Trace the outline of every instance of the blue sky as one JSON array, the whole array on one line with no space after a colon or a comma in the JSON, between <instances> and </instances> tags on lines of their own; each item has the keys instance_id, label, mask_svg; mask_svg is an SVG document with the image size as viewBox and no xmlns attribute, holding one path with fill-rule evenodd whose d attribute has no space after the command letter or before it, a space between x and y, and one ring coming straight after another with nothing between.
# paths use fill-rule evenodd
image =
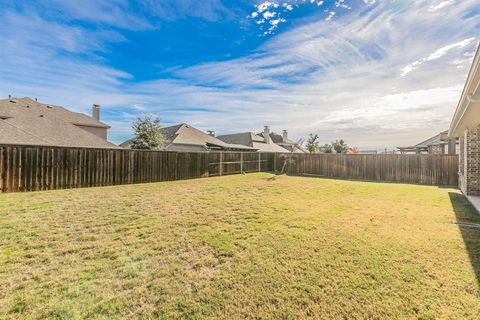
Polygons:
<instances>
[{"instance_id":1,"label":"blue sky","mask_svg":"<svg viewBox=\"0 0 480 320\"><path fill-rule=\"evenodd\" d=\"M185 121L204 130L215 130L218 134L242 131L259 131L267 124L276 132L287 128L294 139L318 132L323 143L342 137L353 146L391 146L412 144L447 129L463 86L480 34L480 2L473 0L388 1L362 0L204 1L185 0L107 1L82 0L15 1L0 0L2 15L0 60L0 96L37 97L41 102L62 105L74 110L89 113L91 103L102 105L102 119L112 126L109 139L118 143L130 137L131 120L145 111L158 115L165 126Z\"/></svg>"}]
</instances>

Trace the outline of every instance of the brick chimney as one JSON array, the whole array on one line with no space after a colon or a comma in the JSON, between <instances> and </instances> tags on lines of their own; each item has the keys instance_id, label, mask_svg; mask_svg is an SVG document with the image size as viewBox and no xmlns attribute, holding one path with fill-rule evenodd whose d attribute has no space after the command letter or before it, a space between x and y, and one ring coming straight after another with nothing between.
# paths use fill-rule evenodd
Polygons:
<instances>
[{"instance_id":1,"label":"brick chimney","mask_svg":"<svg viewBox=\"0 0 480 320\"><path fill-rule=\"evenodd\" d=\"M287 130L283 130L282 139L284 143L286 143L288 139L288 132Z\"/></svg>"},{"instance_id":2,"label":"brick chimney","mask_svg":"<svg viewBox=\"0 0 480 320\"><path fill-rule=\"evenodd\" d=\"M95 121L100 121L100 105L96 104L93 104L92 109L92 119L97 120Z\"/></svg>"},{"instance_id":3,"label":"brick chimney","mask_svg":"<svg viewBox=\"0 0 480 320\"><path fill-rule=\"evenodd\" d=\"M264 136L264 141L266 144L270 144L271 142L269 127L270 126L266 126L265 125L263 134Z\"/></svg>"}]
</instances>

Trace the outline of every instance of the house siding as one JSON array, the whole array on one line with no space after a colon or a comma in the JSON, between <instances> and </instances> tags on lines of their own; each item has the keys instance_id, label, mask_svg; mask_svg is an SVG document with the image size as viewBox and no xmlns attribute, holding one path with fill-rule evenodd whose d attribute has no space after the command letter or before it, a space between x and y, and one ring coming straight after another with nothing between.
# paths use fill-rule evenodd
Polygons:
<instances>
[{"instance_id":1,"label":"house siding","mask_svg":"<svg viewBox=\"0 0 480 320\"><path fill-rule=\"evenodd\" d=\"M105 140L107 140L108 129L106 128L96 127L88 126L76 125L80 128L101 138Z\"/></svg>"}]
</instances>

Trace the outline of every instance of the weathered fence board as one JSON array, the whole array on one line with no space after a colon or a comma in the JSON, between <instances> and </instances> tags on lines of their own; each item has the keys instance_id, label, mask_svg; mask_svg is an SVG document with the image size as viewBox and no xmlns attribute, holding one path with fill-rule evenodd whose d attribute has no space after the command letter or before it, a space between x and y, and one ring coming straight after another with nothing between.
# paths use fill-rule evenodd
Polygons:
<instances>
[{"instance_id":1,"label":"weathered fence board","mask_svg":"<svg viewBox=\"0 0 480 320\"><path fill-rule=\"evenodd\" d=\"M386 181L433 185L445 185L456 186L458 183L458 155L398 155L392 154L360 155L318 154L291 154L276 154L275 167L278 172L282 169L285 159L289 159L285 168L287 174L308 174L336 178L353 179L375 181Z\"/></svg>"},{"instance_id":2,"label":"weathered fence board","mask_svg":"<svg viewBox=\"0 0 480 320\"><path fill-rule=\"evenodd\" d=\"M167 181L233 174L244 172L265 171L272 171L274 167L274 155L253 152L249 153L233 152L188 152L146 151L115 149L98 149L0 145L0 192L12 192L63 189L151 182Z\"/></svg>"}]
</instances>

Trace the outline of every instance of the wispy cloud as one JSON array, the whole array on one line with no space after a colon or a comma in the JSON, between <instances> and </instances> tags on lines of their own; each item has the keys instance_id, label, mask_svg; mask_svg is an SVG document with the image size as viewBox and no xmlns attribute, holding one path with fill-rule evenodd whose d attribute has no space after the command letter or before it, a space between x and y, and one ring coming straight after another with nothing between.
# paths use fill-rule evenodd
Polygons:
<instances>
[{"instance_id":1,"label":"wispy cloud","mask_svg":"<svg viewBox=\"0 0 480 320\"><path fill-rule=\"evenodd\" d=\"M403 68L401 75L405 76L416 69L421 65L427 62L435 60L440 58L446 55L450 50L459 48L460 49L470 45L476 38L472 37L452 44L447 45L437 50L428 56L421 59L417 60Z\"/></svg>"},{"instance_id":2,"label":"wispy cloud","mask_svg":"<svg viewBox=\"0 0 480 320\"><path fill-rule=\"evenodd\" d=\"M450 5L452 5L456 3L456 1L454 0L448 0L444 1L441 1L434 4L429 7L429 11L433 12L441 9Z\"/></svg>"}]
</instances>

